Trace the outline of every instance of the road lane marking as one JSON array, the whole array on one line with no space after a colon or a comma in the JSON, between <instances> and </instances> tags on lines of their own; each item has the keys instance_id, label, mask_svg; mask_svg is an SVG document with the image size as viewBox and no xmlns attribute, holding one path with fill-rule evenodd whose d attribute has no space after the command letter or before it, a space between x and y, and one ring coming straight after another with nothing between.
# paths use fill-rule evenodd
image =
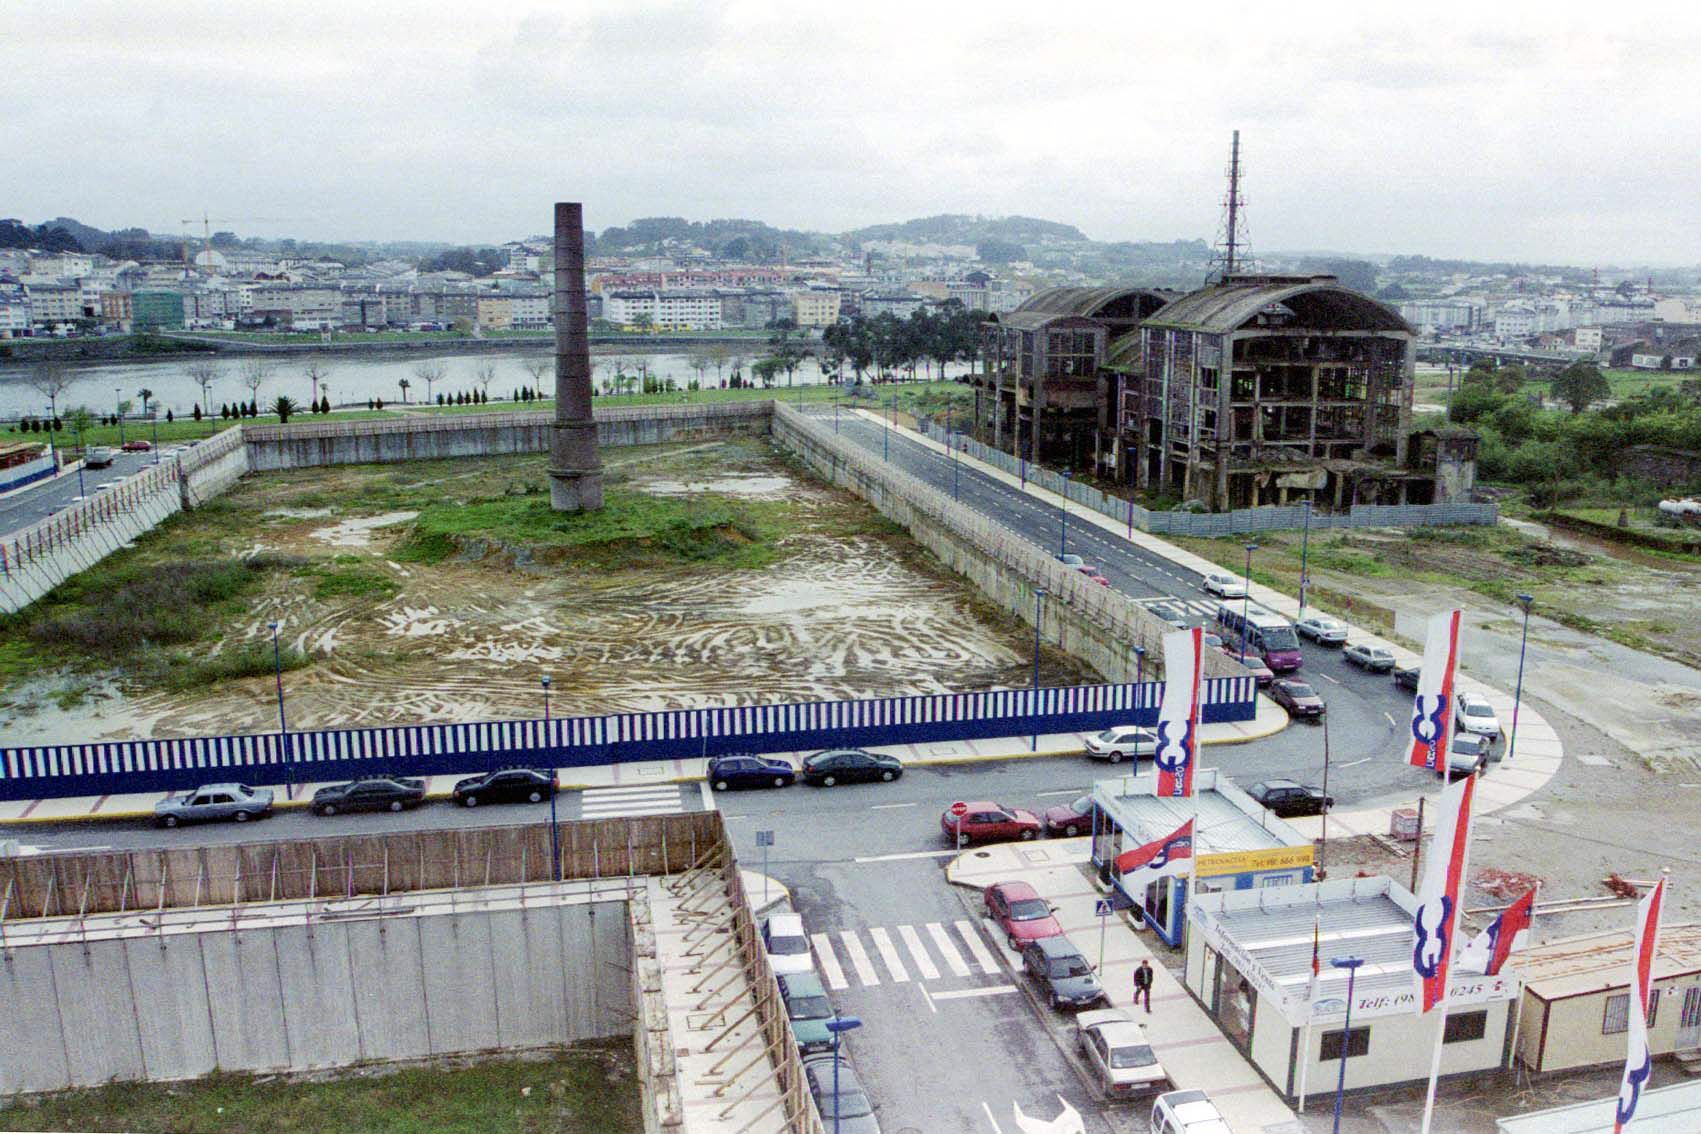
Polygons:
<instances>
[{"instance_id":1,"label":"road lane marking","mask_svg":"<svg viewBox=\"0 0 1701 1134\"><path fill-rule=\"evenodd\" d=\"M915 985L920 992L930 1011L936 1014L938 1010L924 984Z\"/></svg>"},{"instance_id":2,"label":"road lane marking","mask_svg":"<svg viewBox=\"0 0 1701 1134\"><path fill-rule=\"evenodd\" d=\"M1384 715L1388 722L1390 728L1396 727L1395 721L1390 712L1385 711Z\"/></svg>"},{"instance_id":3,"label":"road lane marking","mask_svg":"<svg viewBox=\"0 0 1701 1134\"><path fill-rule=\"evenodd\" d=\"M719 809L713 792L708 782L705 780L698 783L704 811L714 811Z\"/></svg>"},{"instance_id":4,"label":"road lane marking","mask_svg":"<svg viewBox=\"0 0 1701 1134\"><path fill-rule=\"evenodd\" d=\"M1073 796L1082 794L1085 789L1065 789L1061 790L1055 790L1036 793L1037 797L1068 796Z\"/></svg>"},{"instance_id":5,"label":"road lane marking","mask_svg":"<svg viewBox=\"0 0 1701 1134\"><path fill-rule=\"evenodd\" d=\"M876 856L858 857L852 859L852 863L870 863L905 860L947 857L953 857L961 852L954 850L948 850L925 852L908 852Z\"/></svg>"},{"instance_id":6,"label":"road lane marking","mask_svg":"<svg viewBox=\"0 0 1701 1134\"><path fill-rule=\"evenodd\" d=\"M944 991L931 994L931 999L937 1001L973 998L1009 994L1019 991L1017 986L1006 984L967 989Z\"/></svg>"},{"instance_id":7,"label":"road lane marking","mask_svg":"<svg viewBox=\"0 0 1701 1134\"><path fill-rule=\"evenodd\" d=\"M1353 761L1335 765L1338 768L1348 768L1360 765L1371 761L1373 757L1366 757Z\"/></svg>"},{"instance_id":8,"label":"road lane marking","mask_svg":"<svg viewBox=\"0 0 1701 1134\"><path fill-rule=\"evenodd\" d=\"M886 929L882 927L874 927L869 930L870 936L894 982L908 982L910 977L892 940Z\"/></svg>"},{"instance_id":9,"label":"road lane marking","mask_svg":"<svg viewBox=\"0 0 1701 1134\"><path fill-rule=\"evenodd\" d=\"M1003 1134L1002 1130L995 1118L988 1103L983 1101L982 1106L988 1120L995 1134Z\"/></svg>"},{"instance_id":10,"label":"road lane marking","mask_svg":"<svg viewBox=\"0 0 1701 1134\"><path fill-rule=\"evenodd\" d=\"M973 923L966 920L957 920L953 924L963 938L970 952L983 973L992 974L999 972L999 966Z\"/></svg>"},{"instance_id":11,"label":"road lane marking","mask_svg":"<svg viewBox=\"0 0 1701 1134\"><path fill-rule=\"evenodd\" d=\"M926 928L936 947L948 966L956 976L963 977L970 975L969 967L955 947L941 923L931 922L926 924Z\"/></svg>"},{"instance_id":12,"label":"road lane marking","mask_svg":"<svg viewBox=\"0 0 1701 1134\"><path fill-rule=\"evenodd\" d=\"M1340 680L1326 673L1317 672L1317 677L1318 676L1335 684L1339 685L1343 684Z\"/></svg>"},{"instance_id":13,"label":"road lane marking","mask_svg":"<svg viewBox=\"0 0 1701 1134\"><path fill-rule=\"evenodd\" d=\"M828 935L824 933L816 933L810 936L817 956L817 961L831 988L840 990L850 987L833 951Z\"/></svg>"},{"instance_id":14,"label":"road lane marking","mask_svg":"<svg viewBox=\"0 0 1701 1134\"><path fill-rule=\"evenodd\" d=\"M906 924L898 926L898 931L911 955L917 969L925 980L934 980L940 978L940 972L925 949L915 928L911 925Z\"/></svg>"},{"instance_id":15,"label":"road lane marking","mask_svg":"<svg viewBox=\"0 0 1701 1134\"><path fill-rule=\"evenodd\" d=\"M859 979L864 985L874 986L879 985L881 981L866 950L853 931L841 931L840 937L846 952Z\"/></svg>"},{"instance_id":16,"label":"road lane marking","mask_svg":"<svg viewBox=\"0 0 1701 1134\"><path fill-rule=\"evenodd\" d=\"M871 809L876 810L906 808L918 806L918 802L912 802L880 804L876 805L871 805Z\"/></svg>"}]
</instances>

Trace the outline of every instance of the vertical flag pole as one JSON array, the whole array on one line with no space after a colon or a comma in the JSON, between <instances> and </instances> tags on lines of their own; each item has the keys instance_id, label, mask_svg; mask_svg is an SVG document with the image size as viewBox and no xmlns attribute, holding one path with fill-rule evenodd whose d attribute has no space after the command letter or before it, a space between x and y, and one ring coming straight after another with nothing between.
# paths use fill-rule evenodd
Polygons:
<instances>
[{"instance_id":1,"label":"vertical flag pole","mask_svg":"<svg viewBox=\"0 0 1701 1134\"><path fill-rule=\"evenodd\" d=\"M1303 1114L1305 1109L1313 1021L1317 999L1317 987L1320 968L1320 909L1321 897L1319 893L1318 898L1319 911L1314 914L1314 945L1312 963L1312 975L1308 984L1307 1013L1299 1054L1300 1062L1297 1112Z\"/></svg>"},{"instance_id":2,"label":"vertical flag pole","mask_svg":"<svg viewBox=\"0 0 1701 1134\"><path fill-rule=\"evenodd\" d=\"M1439 1075L1449 999L1454 949L1462 916L1465 894L1469 884L1469 861L1470 839L1474 816L1468 808L1462 818L1466 825L1459 870L1459 889L1457 907L1452 911L1448 937L1445 977L1441 987L1435 1041L1420 1134L1430 1134L1437 1082ZM1469 799L1471 785L1462 785ZM1432 855L1438 850L1432 846Z\"/></svg>"},{"instance_id":3,"label":"vertical flag pole","mask_svg":"<svg viewBox=\"0 0 1701 1134\"><path fill-rule=\"evenodd\" d=\"M1520 986L1520 995L1514 1003L1515 1013L1510 1048L1510 1056L1515 1085L1518 1081L1519 1069L1519 1051L1518 1047L1522 1020L1522 990ZM1530 910L1529 941L1535 941L1534 926L1535 913L1539 900L1539 896L1541 881L1537 880L1535 888L1535 896L1532 901Z\"/></svg>"}]
</instances>

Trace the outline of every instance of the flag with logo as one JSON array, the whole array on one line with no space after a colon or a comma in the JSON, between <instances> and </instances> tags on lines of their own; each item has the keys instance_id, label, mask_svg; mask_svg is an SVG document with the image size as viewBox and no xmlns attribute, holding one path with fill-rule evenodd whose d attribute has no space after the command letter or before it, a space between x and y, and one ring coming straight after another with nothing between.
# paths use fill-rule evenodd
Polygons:
<instances>
[{"instance_id":1,"label":"flag with logo","mask_svg":"<svg viewBox=\"0 0 1701 1134\"><path fill-rule=\"evenodd\" d=\"M1504 911L1484 930L1471 939L1460 952L1458 964L1461 971L1480 973L1490 976L1498 975L1511 953L1521 946L1533 923L1533 909L1537 890L1532 888Z\"/></svg>"},{"instance_id":2,"label":"flag with logo","mask_svg":"<svg viewBox=\"0 0 1701 1134\"><path fill-rule=\"evenodd\" d=\"M1194 820L1190 819L1165 837L1122 852L1115 860L1115 868L1124 881L1124 888L1130 891L1163 877L1188 873L1193 855Z\"/></svg>"},{"instance_id":3,"label":"flag with logo","mask_svg":"<svg viewBox=\"0 0 1701 1134\"><path fill-rule=\"evenodd\" d=\"M1308 986L1307 1001L1311 1004L1315 1004L1317 995L1317 989L1320 978L1321 959L1320 950L1320 913L1316 913L1314 917L1313 951L1311 961L1311 978Z\"/></svg>"},{"instance_id":4,"label":"flag with logo","mask_svg":"<svg viewBox=\"0 0 1701 1134\"><path fill-rule=\"evenodd\" d=\"M1662 878L1639 903L1632 955L1631 979L1627 1009L1628 1052L1616 1106L1614 1134L1622 1134L1630 1125L1651 1072L1651 1057L1646 1034L1646 1017L1651 996L1653 963L1658 947L1658 933L1666 881Z\"/></svg>"},{"instance_id":5,"label":"flag with logo","mask_svg":"<svg viewBox=\"0 0 1701 1134\"><path fill-rule=\"evenodd\" d=\"M1409 764L1435 771L1445 769L1454 718L1453 703L1461 610L1434 615L1429 622L1411 723L1413 740L1409 756Z\"/></svg>"},{"instance_id":6,"label":"flag with logo","mask_svg":"<svg viewBox=\"0 0 1701 1134\"><path fill-rule=\"evenodd\" d=\"M1158 770L1156 794L1168 797L1187 797L1193 794L1200 709L1200 683L1202 660L1202 628L1194 628L1167 634L1163 638L1165 673L1153 758Z\"/></svg>"},{"instance_id":7,"label":"flag with logo","mask_svg":"<svg viewBox=\"0 0 1701 1134\"><path fill-rule=\"evenodd\" d=\"M1414 969L1420 1014L1426 1013L1445 1000L1463 893L1475 777L1465 777L1447 786L1438 807L1436 825L1414 917Z\"/></svg>"}]
</instances>

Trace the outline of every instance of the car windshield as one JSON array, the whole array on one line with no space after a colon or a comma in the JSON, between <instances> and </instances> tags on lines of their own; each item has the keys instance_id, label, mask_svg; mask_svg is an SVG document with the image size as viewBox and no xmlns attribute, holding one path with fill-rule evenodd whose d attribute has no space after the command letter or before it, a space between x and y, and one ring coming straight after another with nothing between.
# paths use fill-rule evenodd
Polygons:
<instances>
[{"instance_id":1,"label":"car windshield","mask_svg":"<svg viewBox=\"0 0 1701 1134\"><path fill-rule=\"evenodd\" d=\"M1316 695L1313 689L1308 685L1301 683L1292 683L1287 686L1288 692L1293 696L1301 698L1315 697Z\"/></svg>"},{"instance_id":2,"label":"car windshield","mask_svg":"<svg viewBox=\"0 0 1701 1134\"><path fill-rule=\"evenodd\" d=\"M1491 707L1485 704L1467 703L1464 708L1466 715L1476 717L1492 717L1494 713Z\"/></svg>"},{"instance_id":3,"label":"car windshield","mask_svg":"<svg viewBox=\"0 0 1701 1134\"><path fill-rule=\"evenodd\" d=\"M1369 656L1380 660L1384 660L1393 658L1391 652L1385 649L1375 648L1371 648L1366 651Z\"/></svg>"},{"instance_id":4,"label":"car windshield","mask_svg":"<svg viewBox=\"0 0 1701 1134\"><path fill-rule=\"evenodd\" d=\"M1047 972L1052 978L1076 977L1090 975L1091 967L1082 955L1055 957L1049 961Z\"/></svg>"},{"instance_id":5,"label":"car windshield","mask_svg":"<svg viewBox=\"0 0 1701 1134\"><path fill-rule=\"evenodd\" d=\"M1289 626L1262 628L1261 633L1265 649L1286 651L1297 650L1298 646L1297 638L1293 629Z\"/></svg>"},{"instance_id":6,"label":"car windshield","mask_svg":"<svg viewBox=\"0 0 1701 1134\"><path fill-rule=\"evenodd\" d=\"M1035 920L1049 916L1051 911L1046 902L1039 898L1017 900L1010 905L1010 916L1012 920L1018 921Z\"/></svg>"},{"instance_id":7,"label":"car windshield","mask_svg":"<svg viewBox=\"0 0 1701 1134\"><path fill-rule=\"evenodd\" d=\"M1069 809L1074 813L1078 815L1086 815L1093 807L1092 796L1088 795L1084 795L1074 801L1069 805Z\"/></svg>"},{"instance_id":8,"label":"car windshield","mask_svg":"<svg viewBox=\"0 0 1701 1134\"><path fill-rule=\"evenodd\" d=\"M776 935L770 939L769 952L774 955L796 955L805 953L809 950L807 941L802 936Z\"/></svg>"},{"instance_id":9,"label":"car windshield","mask_svg":"<svg viewBox=\"0 0 1701 1134\"><path fill-rule=\"evenodd\" d=\"M1146 1044L1115 1048L1111 1051L1110 1066L1117 1069L1133 1069L1156 1065L1158 1061L1151 1047Z\"/></svg>"},{"instance_id":10,"label":"car windshield","mask_svg":"<svg viewBox=\"0 0 1701 1134\"><path fill-rule=\"evenodd\" d=\"M807 995L809 996L795 996L789 1002L789 1014L791 1018L804 1020L827 1018L833 1016L833 1009L825 996Z\"/></svg>"},{"instance_id":11,"label":"car windshield","mask_svg":"<svg viewBox=\"0 0 1701 1134\"><path fill-rule=\"evenodd\" d=\"M858 1117L872 1114L872 1107L867 1096L859 1091L846 1091L842 1082L835 1102L830 1083L817 1099L822 1118L831 1118L835 1116L843 1118Z\"/></svg>"},{"instance_id":12,"label":"car windshield","mask_svg":"<svg viewBox=\"0 0 1701 1134\"><path fill-rule=\"evenodd\" d=\"M1119 736L1118 730L1112 729L1102 732L1097 739L1107 743L1112 743L1116 742Z\"/></svg>"}]
</instances>

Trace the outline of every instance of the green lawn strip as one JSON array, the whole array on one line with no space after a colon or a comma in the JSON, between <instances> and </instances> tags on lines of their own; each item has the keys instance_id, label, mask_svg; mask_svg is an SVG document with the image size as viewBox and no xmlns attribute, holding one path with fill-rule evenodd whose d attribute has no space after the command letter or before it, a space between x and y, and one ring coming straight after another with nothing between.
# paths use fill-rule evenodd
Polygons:
<instances>
[{"instance_id":1,"label":"green lawn strip","mask_svg":"<svg viewBox=\"0 0 1701 1134\"><path fill-rule=\"evenodd\" d=\"M123 1084L37 1096L0 1108L0 1130L73 1131L131 1131L143 1134L224 1134L229 1131L286 1134L510 1134L635 1134L642 1129L637 1086L632 1074L629 1042L553 1052L540 1059L495 1059L468 1066L365 1067L328 1078L294 1080L231 1074L172 1084Z\"/></svg>"},{"instance_id":2,"label":"green lawn strip","mask_svg":"<svg viewBox=\"0 0 1701 1134\"><path fill-rule=\"evenodd\" d=\"M234 419L208 418L198 421L187 415L170 422L161 420L157 423L127 420L123 427L95 424L82 432L82 443L85 448L97 446L116 447L123 441L143 440L153 444L156 437L160 446L188 440L205 439L239 424L279 424L275 414L262 414L251 418ZM61 418L64 428L54 432L19 432L14 425L0 432L0 437L7 441L52 442L72 460L76 456L78 437L63 414L69 411L62 409ZM394 411L340 410L327 416L302 412L291 416L290 424L365 419L387 419L402 416Z\"/></svg>"}]
</instances>

